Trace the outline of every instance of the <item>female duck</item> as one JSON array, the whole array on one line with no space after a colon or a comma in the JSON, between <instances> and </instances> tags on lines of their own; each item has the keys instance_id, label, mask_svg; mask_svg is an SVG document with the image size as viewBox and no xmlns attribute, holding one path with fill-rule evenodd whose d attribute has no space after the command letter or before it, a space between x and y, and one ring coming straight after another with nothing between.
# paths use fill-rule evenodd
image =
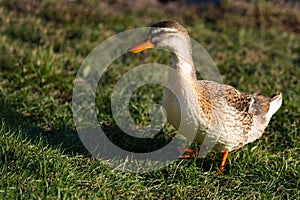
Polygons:
<instances>
[{"instance_id":1,"label":"female duck","mask_svg":"<svg viewBox=\"0 0 300 200\"><path fill-rule=\"evenodd\" d=\"M280 93L269 97L245 94L228 85L220 84L212 81L204 80L197 80L196 73L193 63L190 39L186 29L174 21L164 21L153 24L145 40L133 47L128 52L135 53L154 47L169 49L172 53L172 68L170 68L169 77L162 101L167 113L168 122L172 124L177 130L188 138L193 136L189 136L189 127L198 127L196 137L191 138L196 142L201 144L205 138L216 139L213 149L223 153L222 161L219 169L223 171L228 152L240 148L246 144L252 142L261 136L268 124L272 116L280 107L282 103L282 94ZM179 158L192 158L193 154L197 154L196 150L186 149L186 152Z\"/></svg>"}]
</instances>

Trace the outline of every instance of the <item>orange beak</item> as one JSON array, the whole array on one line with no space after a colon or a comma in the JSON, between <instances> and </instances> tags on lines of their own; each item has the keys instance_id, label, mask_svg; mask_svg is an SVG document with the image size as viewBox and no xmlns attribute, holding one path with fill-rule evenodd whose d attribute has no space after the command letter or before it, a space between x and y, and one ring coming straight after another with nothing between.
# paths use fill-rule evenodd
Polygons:
<instances>
[{"instance_id":1,"label":"orange beak","mask_svg":"<svg viewBox=\"0 0 300 200\"><path fill-rule=\"evenodd\" d=\"M147 49L152 48L154 47L153 43L149 40L151 39L146 39L148 40L145 40L141 42L129 49L128 48L128 52L133 53L137 53L143 51Z\"/></svg>"}]
</instances>

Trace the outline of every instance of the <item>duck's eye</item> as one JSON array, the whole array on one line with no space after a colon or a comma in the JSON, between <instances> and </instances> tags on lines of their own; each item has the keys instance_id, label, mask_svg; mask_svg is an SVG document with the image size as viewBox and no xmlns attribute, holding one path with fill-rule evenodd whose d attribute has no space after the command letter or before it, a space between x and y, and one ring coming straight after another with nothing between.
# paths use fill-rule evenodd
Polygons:
<instances>
[{"instance_id":1,"label":"duck's eye","mask_svg":"<svg viewBox=\"0 0 300 200\"><path fill-rule=\"evenodd\" d=\"M156 36L151 38L151 42L155 45L157 45L158 42L160 38Z\"/></svg>"}]
</instances>

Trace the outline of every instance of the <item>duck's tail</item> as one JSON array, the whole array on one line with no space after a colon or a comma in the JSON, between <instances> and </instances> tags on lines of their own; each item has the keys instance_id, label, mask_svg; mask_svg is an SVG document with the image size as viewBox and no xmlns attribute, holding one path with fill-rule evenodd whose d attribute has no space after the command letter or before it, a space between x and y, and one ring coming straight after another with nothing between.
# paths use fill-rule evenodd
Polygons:
<instances>
[{"instance_id":1,"label":"duck's tail","mask_svg":"<svg viewBox=\"0 0 300 200\"><path fill-rule=\"evenodd\" d=\"M282 103L282 93L278 93L280 94L276 94L270 97L271 98L270 100L269 109L266 115L266 117L268 120L269 121L273 114L281 107Z\"/></svg>"}]
</instances>

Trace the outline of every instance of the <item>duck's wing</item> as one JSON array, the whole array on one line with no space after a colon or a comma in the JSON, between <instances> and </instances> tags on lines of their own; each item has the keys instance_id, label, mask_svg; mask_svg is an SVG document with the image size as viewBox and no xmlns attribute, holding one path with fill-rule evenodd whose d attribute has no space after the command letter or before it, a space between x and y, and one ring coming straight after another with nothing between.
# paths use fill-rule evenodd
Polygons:
<instances>
[{"instance_id":1,"label":"duck's wing","mask_svg":"<svg viewBox=\"0 0 300 200\"><path fill-rule=\"evenodd\" d=\"M236 120L240 120L244 126L249 126L249 127L257 125L267 126L268 123L273 114L279 109L282 103L282 94L280 93L269 97L258 95L251 95L243 93L231 86L217 83L212 81L200 80L196 82L198 86L204 88L204 93L200 96L205 96L212 106L217 106L223 113L236 116Z\"/></svg>"},{"instance_id":2,"label":"duck's wing","mask_svg":"<svg viewBox=\"0 0 300 200\"><path fill-rule=\"evenodd\" d=\"M251 107L255 102L255 100L253 96L243 93L239 91L233 87L228 85L221 85L221 91L225 92L223 93L224 97L228 106L230 106L237 110L239 112L249 112Z\"/></svg>"},{"instance_id":3,"label":"duck's wing","mask_svg":"<svg viewBox=\"0 0 300 200\"><path fill-rule=\"evenodd\" d=\"M231 108L237 112L249 112L252 105L254 104L255 100L254 96L243 93L231 86L217 83L217 82L205 80L201 80L197 81L197 86L202 88L203 94L199 95L201 96L208 99L212 103L216 104L221 103L224 109L225 108L229 107Z\"/></svg>"}]
</instances>

